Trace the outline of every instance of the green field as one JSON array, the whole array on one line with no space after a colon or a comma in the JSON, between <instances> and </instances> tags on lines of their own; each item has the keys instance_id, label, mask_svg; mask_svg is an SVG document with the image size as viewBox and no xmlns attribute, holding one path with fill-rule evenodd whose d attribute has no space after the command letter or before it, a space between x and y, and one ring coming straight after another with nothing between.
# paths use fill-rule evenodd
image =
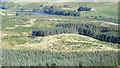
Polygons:
<instances>
[{"instance_id":1,"label":"green field","mask_svg":"<svg viewBox=\"0 0 120 68\"><path fill-rule=\"evenodd\" d=\"M0 10L0 12L7 12L7 10Z\"/></svg>"},{"instance_id":2,"label":"green field","mask_svg":"<svg viewBox=\"0 0 120 68\"><path fill-rule=\"evenodd\" d=\"M98 2L97 4L96 2L87 2L85 3L85 2L72 2L72 3L71 2L67 2L67 3L53 3L52 5L55 5L55 6L63 6L63 5L67 5L71 7L70 9L73 9L74 10L74 9L77 9L79 5L84 5L84 6L88 6L94 9L96 9L92 11L89 12L83 11L83 12L80 12L81 16L103 16L103 17L112 17L112 18L118 18L118 9L119 7L118 7L118 3L115 2L108 2L106 3L106 2ZM51 5L51 4L50 5Z\"/></svg>"}]
</instances>

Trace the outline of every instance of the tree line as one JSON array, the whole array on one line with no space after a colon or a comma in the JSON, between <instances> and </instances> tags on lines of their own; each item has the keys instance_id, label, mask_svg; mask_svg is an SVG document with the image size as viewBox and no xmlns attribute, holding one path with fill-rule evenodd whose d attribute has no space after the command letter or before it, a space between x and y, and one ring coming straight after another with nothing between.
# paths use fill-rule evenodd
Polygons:
<instances>
[{"instance_id":1,"label":"tree line","mask_svg":"<svg viewBox=\"0 0 120 68\"><path fill-rule=\"evenodd\" d=\"M83 35L87 36L92 37L99 40L109 42L115 43L119 43L120 45L120 40L119 42L120 38L118 34L119 32L117 28L118 27L111 27L97 26L93 24L94 25L90 24L75 24L69 23L71 24L67 23L69 24L62 24L56 25L64 28L74 28L79 32L77 33Z\"/></svg>"},{"instance_id":2,"label":"tree line","mask_svg":"<svg viewBox=\"0 0 120 68\"><path fill-rule=\"evenodd\" d=\"M117 28L118 27L111 27L97 26L93 24L87 24L73 23L59 23L61 24L57 24L56 27L46 28L39 28L39 30L33 30L32 32L32 36L46 36L58 34L67 33L72 33L88 36L102 41L114 43L119 43L120 45L120 37L118 36L118 32L119 32Z\"/></svg>"},{"instance_id":3,"label":"tree line","mask_svg":"<svg viewBox=\"0 0 120 68\"><path fill-rule=\"evenodd\" d=\"M58 15L71 16L80 16L80 12L76 10L66 10L56 6L46 6L44 7L43 7L42 11L44 11L46 13L54 15Z\"/></svg>"},{"instance_id":4,"label":"tree line","mask_svg":"<svg viewBox=\"0 0 120 68\"><path fill-rule=\"evenodd\" d=\"M57 27L54 27L50 28L44 28L34 29L32 32L32 36L42 36L42 37L46 36L59 34L72 33L76 33L78 32L74 29L70 28L65 28Z\"/></svg>"}]
</instances>

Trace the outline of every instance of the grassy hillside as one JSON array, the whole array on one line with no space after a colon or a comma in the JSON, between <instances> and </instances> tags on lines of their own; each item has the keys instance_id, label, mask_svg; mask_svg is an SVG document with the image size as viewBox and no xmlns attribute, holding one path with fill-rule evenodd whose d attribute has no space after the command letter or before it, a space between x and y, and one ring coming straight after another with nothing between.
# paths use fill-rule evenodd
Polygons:
<instances>
[{"instance_id":1,"label":"grassy hillside","mask_svg":"<svg viewBox=\"0 0 120 68\"><path fill-rule=\"evenodd\" d=\"M43 50L62 51L99 51L97 50L101 51L112 50L117 50L117 46L119 45L115 44L109 43L99 41L97 40L86 36L74 34L59 34L61 35L56 35L45 37L28 38L24 38L20 37L12 38L12 36L10 40L6 40L8 41L2 43L3 44L3 48L11 48L22 49L20 48L25 49L36 49ZM6 42L9 41L8 42L10 44L6 45L7 44ZM15 46L8 46L11 44L12 45L12 44ZM18 45L14 45L17 43L18 43ZM9 42L11 40L11 43Z\"/></svg>"},{"instance_id":2,"label":"grassy hillside","mask_svg":"<svg viewBox=\"0 0 120 68\"><path fill-rule=\"evenodd\" d=\"M48 16L44 15L46 16L40 15L33 15L29 16L23 16L25 17L19 16L3 16L2 18L2 22L5 22L3 23L2 24L2 32L3 36L2 39L5 44L10 45L21 45L27 43L32 39L27 37L30 36L31 36L32 30L37 28L48 27L46 28L55 27L56 24L63 23L74 23L72 22L76 23L89 24L93 24L97 26L112 27L115 29L116 29L116 27L118 24L107 22L93 20L89 19L85 19L81 17L63 16L58 16L60 17L52 15Z\"/></svg>"}]
</instances>

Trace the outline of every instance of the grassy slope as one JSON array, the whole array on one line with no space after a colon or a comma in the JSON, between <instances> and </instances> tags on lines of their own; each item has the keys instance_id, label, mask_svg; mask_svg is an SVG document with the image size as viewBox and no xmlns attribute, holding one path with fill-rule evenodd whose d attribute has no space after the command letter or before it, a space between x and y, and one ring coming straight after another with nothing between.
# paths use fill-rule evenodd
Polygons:
<instances>
[{"instance_id":1,"label":"grassy slope","mask_svg":"<svg viewBox=\"0 0 120 68\"><path fill-rule=\"evenodd\" d=\"M118 54L117 49L112 48L111 46L118 46L115 44L107 43L99 41L95 39L85 36L73 34L61 34L52 36L44 37L40 37L32 38L30 42L23 45L9 46L3 46L3 52L2 56L3 62L2 64L6 66L8 65L9 66L11 65L16 66L14 65L20 66L20 65L24 66L28 65L29 66L38 66L36 65L46 66L47 63L50 67L53 64L55 64L59 66L78 66L80 63L83 66L116 66L118 63ZM5 44L3 43L2 43L3 45ZM6 55L7 53L7 57Z\"/></svg>"},{"instance_id":2,"label":"grassy slope","mask_svg":"<svg viewBox=\"0 0 120 68\"><path fill-rule=\"evenodd\" d=\"M24 48L22 49L26 48L24 49L28 48L29 49L35 49L46 50L61 51L84 51L89 50L87 51L92 51L101 50L99 51L104 50L102 51L107 50L117 50L114 48L118 48L116 47L119 45L110 43L102 42L97 40L86 36L74 34L58 34L60 35L56 35L45 37L41 37L31 38L27 39L29 38L21 38L21 40L16 38L16 39L16 43L17 41L22 42L23 40L26 41L28 41L24 44L12 46L6 45L6 46L4 45L3 47L7 48L11 47L9 48L15 48L19 49ZM15 41L14 42L15 39L13 39L14 43ZM5 44L4 41L3 44Z\"/></svg>"},{"instance_id":3,"label":"grassy slope","mask_svg":"<svg viewBox=\"0 0 120 68\"><path fill-rule=\"evenodd\" d=\"M2 19L4 23L2 25L3 30L2 28L3 37L5 37L1 39L3 39L3 44L4 46L9 45L13 45L11 46L18 45L28 45L28 48L30 43L30 45L34 44L32 45L41 45L37 47L39 47L39 49L42 45L45 45L46 44L47 46L50 44L48 43L43 44L43 42L48 42L51 40L49 38L53 37L51 36L46 39L47 38L39 38L41 39L45 39L49 41L42 40L44 41L42 41L38 40L38 43L33 40L32 38L28 38L26 37L31 35L32 28L46 27L50 26L48 27L53 27L57 24L59 23L63 23L68 22L68 23L77 22L82 23L95 24L99 26L106 26L104 27L113 26L117 26L117 24L110 23L108 22L106 23L101 21L101 22L90 20L89 19L85 20L87 19L83 20L85 19L80 19L80 17L64 16L58 16L60 17L53 15L49 16L37 15L33 15L29 16L23 16L25 17L19 16L3 16L3 19ZM61 43L63 44L60 44L60 46L63 45L66 47L67 46L65 46L67 43L71 46L71 44L76 45L78 45L77 47L73 48L74 49L78 47L78 51L79 49L79 45L84 45L83 44L85 43L85 45L91 45L91 43L93 43L92 45L96 45L97 42L97 40L95 44L95 42L91 42L90 40L90 44L88 40L88 44L86 43L84 42L80 43L79 39L75 40L77 41L75 42L71 40L70 45L68 40L68 42L65 42L65 45L62 42L63 39L64 41L64 39L60 34L61 40L59 41L58 41L55 43L52 42L51 44L55 44L53 45L55 46L59 49L59 48L60 47L55 45L59 45L57 44ZM102 45L111 45L115 47L116 49L116 44L108 44L110 43L101 44L104 42L100 42L97 44ZM79 37L79 35L74 35L76 36L71 36L73 40L74 38L75 37ZM56 39L56 38L60 36L59 35L55 36L55 39L55 40L59 40L60 39ZM19 36L17 37L13 37L15 36ZM81 40L85 41L84 39ZM32 47L30 47L30 48L34 48ZM53 47L49 48L52 49L52 48ZM23 37L18 37L21 36ZM54 42L54 37L53 40ZM68 48L70 48L69 46ZM54 47L53 49L55 49ZM72 50L71 48L70 50ZM69 37L68 38L69 40ZM40 44L39 43L40 41ZM76 44L73 44L74 43ZM64 51L64 48L63 49Z\"/></svg>"},{"instance_id":4,"label":"grassy slope","mask_svg":"<svg viewBox=\"0 0 120 68\"><path fill-rule=\"evenodd\" d=\"M84 5L89 6L97 10L89 12L81 12L81 15L85 16L83 15L88 16L93 16L91 15L100 16L107 17L118 18L118 3L111 3L113 2L109 3L110 2L106 3L101 3L103 2L99 3L87 3Z\"/></svg>"},{"instance_id":5,"label":"grassy slope","mask_svg":"<svg viewBox=\"0 0 120 68\"><path fill-rule=\"evenodd\" d=\"M32 40L32 38L28 38L26 37L31 35L31 33L32 29L42 27L52 27L59 23L63 23L68 22L68 23L77 22L82 23L95 24L99 26L111 27L115 26L113 27L117 26L117 24L106 22L106 23L101 21L101 22L91 20L87 19L83 19L80 17L64 16L58 16L60 17L53 15L49 16L37 15L33 15L29 16L23 16L25 17L19 16L3 16L2 18L2 22L5 22L3 23L2 24L2 34L3 32L2 36L6 38L2 38L4 46L6 47L6 45L10 46L9 45L15 46L13 45L29 45L30 42L30 45L45 45L39 40L37 41L42 43L40 43L40 44L36 42L34 41L36 40ZM77 40L77 44L75 43L74 45L80 45L82 44L78 42L80 42L78 38ZM57 44L61 43L62 39L61 38L60 42L58 40L55 44L55 47ZM49 42L49 38L51 38L51 36L49 37L48 38L46 42ZM86 44L88 45L96 42L90 42L89 44L85 43ZM116 44L112 44L113 45L112 46L116 47ZM21 37L13 37L15 36L23 36ZM112 45L108 43L107 43L105 44L110 45ZM59 35L56 36L54 37L57 38L57 36L59 37ZM78 35L74 36L76 37L80 36ZM103 42L99 42L100 45ZM64 43L63 43L59 45L64 45ZM71 37L74 39L74 38L72 35ZM43 41L44 42L46 40L43 40ZM34 44L33 44L34 42L36 43ZM71 42L70 42L71 44L73 43ZM37 46L40 47L42 46ZM52 45L51 48L52 50ZM43 39L45 38L41 38ZM93 45L95 44L91 44ZM53 49L55 49L54 47ZM72 50L71 48L70 50ZM69 37L68 38L69 40ZM84 42L84 39L83 40ZM74 44L74 41L73 42ZM52 43L53 45L53 42ZM64 48L63 49L64 51ZM79 51L79 48L78 49Z\"/></svg>"}]
</instances>

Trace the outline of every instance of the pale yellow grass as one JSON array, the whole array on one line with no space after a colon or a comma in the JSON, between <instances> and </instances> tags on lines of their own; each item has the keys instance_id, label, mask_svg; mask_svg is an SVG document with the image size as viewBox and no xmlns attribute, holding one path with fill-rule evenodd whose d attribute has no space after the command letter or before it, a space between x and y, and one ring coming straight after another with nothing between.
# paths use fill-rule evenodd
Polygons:
<instances>
[{"instance_id":1,"label":"pale yellow grass","mask_svg":"<svg viewBox=\"0 0 120 68\"><path fill-rule=\"evenodd\" d=\"M111 47L107 46L105 45L107 44L103 44L97 43L98 40L85 36L81 35L73 34L58 34L60 35L56 35L45 37L37 37L33 39L30 40L33 41L41 41L39 42L32 42L34 43L28 42L27 43L20 45L10 46L8 47L12 48L16 49L14 48L18 49L22 48L25 49L23 48L27 49L25 48L30 49L36 49L45 50L60 51L102 51L111 50L118 51L118 49L115 49ZM75 44L68 46L66 43L67 42L77 42L84 43L84 46L80 44L75 45ZM74 49L71 48L74 47L72 48L77 47L78 47L80 48ZM61 43L61 42L65 42L65 43ZM79 37L79 41L78 39ZM80 40L81 39L83 40ZM89 44L91 45L88 45ZM90 47L87 47L88 46Z\"/></svg>"}]
</instances>

